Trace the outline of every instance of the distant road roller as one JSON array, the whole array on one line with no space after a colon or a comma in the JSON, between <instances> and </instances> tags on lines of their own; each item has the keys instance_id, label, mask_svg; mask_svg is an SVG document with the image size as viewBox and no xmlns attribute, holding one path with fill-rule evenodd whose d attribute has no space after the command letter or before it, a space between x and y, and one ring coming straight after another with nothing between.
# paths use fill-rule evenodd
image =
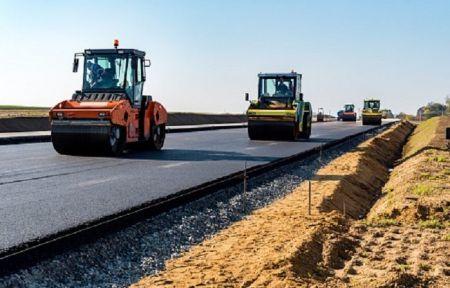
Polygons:
<instances>
[{"instance_id":1,"label":"distant road roller","mask_svg":"<svg viewBox=\"0 0 450 288\"><path fill-rule=\"evenodd\" d=\"M345 103L344 108L341 118L342 116L342 121L356 121L357 119L357 114L355 111L355 105L353 104L346 104Z\"/></svg>"},{"instance_id":2,"label":"distant road roller","mask_svg":"<svg viewBox=\"0 0 450 288\"><path fill-rule=\"evenodd\" d=\"M258 75L258 99L251 101L247 111L248 123L248 135L250 139L271 139L275 138L295 140L300 138L305 139L309 139L311 132L312 112L312 108L309 102L304 101L301 86L302 74L293 72L289 73L262 73ZM250 100L247 92L245 95L246 101Z\"/></svg>"},{"instance_id":3,"label":"distant road roller","mask_svg":"<svg viewBox=\"0 0 450 288\"><path fill-rule=\"evenodd\" d=\"M150 66L150 60L145 58L145 52L134 49L118 49L119 42L114 40L114 49L89 49L74 55L73 72L78 72L79 58L84 57L83 79L82 90L75 91L71 100L62 101L51 109L49 113L51 124L51 139L55 150L61 154L76 154L95 153L99 152L116 155L120 154L127 145L138 144L149 149L160 150L163 146L165 138L167 119L166 109L159 103L153 100L151 96L143 95L143 88L146 77L145 68Z\"/></svg>"},{"instance_id":4,"label":"distant road roller","mask_svg":"<svg viewBox=\"0 0 450 288\"><path fill-rule=\"evenodd\" d=\"M363 125L381 125L382 121L382 113L380 109L380 100L376 99L366 99L368 100L364 100L364 107L362 113L362 119Z\"/></svg>"},{"instance_id":5,"label":"distant road roller","mask_svg":"<svg viewBox=\"0 0 450 288\"><path fill-rule=\"evenodd\" d=\"M323 108L319 108L318 110L317 117L316 115L317 122L324 122L325 118L324 110Z\"/></svg>"}]
</instances>

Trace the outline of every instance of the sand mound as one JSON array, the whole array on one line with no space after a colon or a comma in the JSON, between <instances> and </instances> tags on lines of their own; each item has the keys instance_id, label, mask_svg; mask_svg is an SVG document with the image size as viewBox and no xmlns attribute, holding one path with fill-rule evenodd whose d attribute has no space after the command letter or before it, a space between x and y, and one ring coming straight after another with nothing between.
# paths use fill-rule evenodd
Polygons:
<instances>
[{"instance_id":1,"label":"sand mound","mask_svg":"<svg viewBox=\"0 0 450 288\"><path fill-rule=\"evenodd\" d=\"M422 123L417 127L405 146L403 153L403 161L392 171L390 179L383 189L383 197L376 204L368 216L368 220L373 222L386 221L386 219L410 223L416 223L420 221L435 221L435 225L442 225L446 221L450 220L450 151L444 149L445 143L444 128L450 126L450 117L436 117Z\"/></svg>"},{"instance_id":2,"label":"sand mound","mask_svg":"<svg viewBox=\"0 0 450 288\"><path fill-rule=\"evenodd\" d=\"M359 146L354 152L341 156L319 171L317 176L312 182L312 215L308 215L308 183L304 183L287 196L262 209L256 211L246 219L238 222L197 246L193 247L179 258L167 261L165 270L156 275L144 278L132 287L187 287L196 286L219 287L294 287L303 285L315 280L322 280L329 276L330 268L342 266L345 261L356 240L345 235L349 225L349 218L343 217L341 204L345 202L345 213L356 219L369 209L388 176L388 167L400 152L404 141L412 129L412 125L404 122L396 125L375 138Z\"/></svg>"},{"instance_id":3,"label":"sand mound","mask_svg":"<svg viewBox=\"0 0 450 288\"><path fill-rule=\"evenodd\" d=\"M434 149L447 150L447 147L445 139L445 128L450 126L450 116L445 116L441 117L435 117L421 123L414 131L408 141L404 147L403 152L403 159L416 155L425 150L430 149Z\"/></svg>"},{"instance_id":4,"label":"sand mound","mask_svg":"<svg viewBox=\"0 0 450 288\"><path fill-rule=\"evenodd\" d=\"M450 199L450 151L444 149L444 127L449 126L450 117L433 119L420 124L409 139L403 151L403 158L391 173L389 180L383 188L383 194L368 214L368 220L357 221L350 229L348 236L359 239L354 251L348 250L352 258L344 263L344 267L333 271L334 276L316 285L322 287L446 287L450 281L450 253L450 227L449 223Z\"/></svg>"},{"instance_id":5,"label":"sand mound","mask_svg":"<svg viewBox=\"0 0 450 288\"><path fill-rule=\"evenodd\" d=\"M376 137L361 144L355 150L340 157L319 171L315 179L320 185L325 193L323 196L324 200L320 205L321 211L326 212L333 210L338 210L345 213L355 219L359 219L363 217L371 207L375 200L379 197L381 189L388 178L389 174L388 168L401 154L401 150L406 138L413 129L413 125L408 122L403 122L395 127L395 129L390 129Z\"/></svg>"}]
</instances>

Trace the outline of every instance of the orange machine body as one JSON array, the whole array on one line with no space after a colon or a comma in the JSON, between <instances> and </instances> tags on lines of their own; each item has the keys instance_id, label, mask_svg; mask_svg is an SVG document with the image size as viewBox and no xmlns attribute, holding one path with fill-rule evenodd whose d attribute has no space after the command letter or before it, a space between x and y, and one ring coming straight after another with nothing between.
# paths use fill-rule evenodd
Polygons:
<instances>
[{"instance_id":1,"label":"orange machine body","mask_svg":"<svg viewBox=\"0 0 450 288\"><path fill-rule=\"evenodd\" d=\"M150 137L151 125L167 124L167 113L165 108L159 103L155 101L149 101L145 106L142 114L141 109L132 107L130 101L126 100L99 102L95 101L86 101L82 102L70 100L65 100L53 107L49 112L50 120L65 120L69 121L86 120L91 120L95 126L95 121L110 122L111 125L115 125L123 127L126 132L126 143L130 143L139 141L141 135L146 141ZM143 117L142 121L139 119Z\"/></svg>"},{"instance_id":2,"label":"orange machine body","mask_svg":"<svg viewBox=\"0 0 450 288\"><path fill-rule=\"evenodd\" d=\"M53 147L59 154L74 154L100 152L106 152L107 154L120 155L127 144L136 143L153 150L160 150L163 146L166 132L167 116L166 110L160 103L153 101L152 97L143 94L143 89L146 79L145 68L150 67L151 61L145 58L146 52L134 49L118 49L118 41L114 41L114 49L88 49L81 53L74 53L73 72L78 72L79 57L84 57L82 89L75 91L70 100L63 101L54 106L49 113L51 124L51 135Z\"/></svg>"}]
</instances>

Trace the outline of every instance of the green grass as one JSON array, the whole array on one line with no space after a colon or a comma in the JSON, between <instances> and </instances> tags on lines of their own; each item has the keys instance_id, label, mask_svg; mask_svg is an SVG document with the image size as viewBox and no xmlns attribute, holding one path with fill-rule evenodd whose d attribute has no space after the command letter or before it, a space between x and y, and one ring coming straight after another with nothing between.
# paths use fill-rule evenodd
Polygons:
<instances>
[{"instance_id":1,"label":"green grass","mask_svg":"<svg viewBox=\"0 0 450 288\"><path fill-rule=\"evenodd\" d=\"M418 183L414 189L413 189L412 193L419 196L427 196L432 194L433 192L433 188L430 186L422 183Z\"/></svg>"},{"instance_id":2,"label":"green grass","mask_svg":"<svg viewBox=\"0 0 450 288\"><path fill-rule=\"evenodd\" d=\"M450 241L450 233L448 233L442 237L442 240L446 241Z\"/></svg>"},{"instance_id":3,"label":"green grass","mask_svg":"<svg viewBox=\"0 0 450 288\"><path fill-rule=\"evenodd\" d=\"M447 162L447 157L440 155L441 156L436 156L432 158L432 161L441 162Z\"/></svg>"},{"instance_id":4,"label":"green grass","mask_svg":"<svg viewBox=\"0 0 450 288\"><path fill-rule=\"evenodd\" d=\"M422 228L439 229L445 228L442 222L437 219L430 219L428 220L423 220L419 221L419 227Z\"/></svg>"},{"instance_id":5,"label":"green grass","mask_svg":"<svg viewBox=\"0 0 450 288\"><path fill-rule=\"evenodd\" d=\"M375 219L374 219L369 222L365 222L366 225L372 227L381 227L398 226L399 224L399 222L395 219L388 218L384 217L380 217Z\"/></svg>"},{"instance_id":6,"label":"green grass","mask_svg":"<svg viewBox=\"0 0 450 288\"><path fill-rule=\"evenodd\" d=\"M424 271L428 271L431 270L431 266L429 264L421 263L419 265L419 269Z\"/></svg>"},{"instance_id":7,"label":"green grass","mask_svg":"<svg viewBox=\"0 0 450 288\"><path fill-rule=\"evenodd\" d=\"M439 180L446 177L443 176L445 175L433 175L430 173L421 173L420 177L418 177L422 180ZM442 172L441 174L443 174Z\"/></svg>"},{"instance_id":8,"label":"green grass","mask_svg":"<svg viewBox=\"0 0 450 288\"><path fill-rule=\"evenodd\" d=\"M408 264L399 264L398 267L399 271L405 272L410 269L410 265Z\"/></svg>"},{"instance_id":9,"label":"green grass","mask_svg":"<svg viewBox=\"0 0 450 288\"><path fill-rule=\"evenodd\" d=\"M0 105L0 110L36 110L49 109L49 107L43 107L33 106L29 106L11 105Z\"/></svg>"},{"instance_id":10,"label":"green grass","mask_svg":"<svg viewBox=\"0 0 450 288\"><path fill-rule=\"evenodd\" d=\"M434 117L430 119L419 124L415 129L408 142L404 148L404 157L407 157L415 153L421 149L427 146L434 137L440 118L441 117Z\"/></svg>"}]
</instances>

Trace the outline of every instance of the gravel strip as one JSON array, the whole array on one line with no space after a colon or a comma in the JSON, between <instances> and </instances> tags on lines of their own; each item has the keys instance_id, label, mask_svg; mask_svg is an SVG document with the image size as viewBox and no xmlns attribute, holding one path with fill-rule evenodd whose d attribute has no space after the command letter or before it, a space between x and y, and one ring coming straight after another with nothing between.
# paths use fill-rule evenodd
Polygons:
<instances>
[{"instance_id":1,"label":"gravel strip","mask_svg":"<svg viewBox=\"0 0 450 288\"><path fill-rule=\"evenodd\" d=\"M303 160L283 167L249 180L247 191L243 193L243 185L238 185L222 190L129 227L121 231L106 236L91 244L84 245L74 250L44 261L32 267L21 270L16 273L0 278L0 287L124 287L135 282L144 276L153 274L164 268L164 262L168 259L176 257L191 246L197 244L231 224L243 218L254 210L260 208L289 193L303 181L312 177L320 167L353 148L365 139L361 136L353 139L335 148L323 152L321 161L316 157Z\"/></svg>"}]
</instances>

